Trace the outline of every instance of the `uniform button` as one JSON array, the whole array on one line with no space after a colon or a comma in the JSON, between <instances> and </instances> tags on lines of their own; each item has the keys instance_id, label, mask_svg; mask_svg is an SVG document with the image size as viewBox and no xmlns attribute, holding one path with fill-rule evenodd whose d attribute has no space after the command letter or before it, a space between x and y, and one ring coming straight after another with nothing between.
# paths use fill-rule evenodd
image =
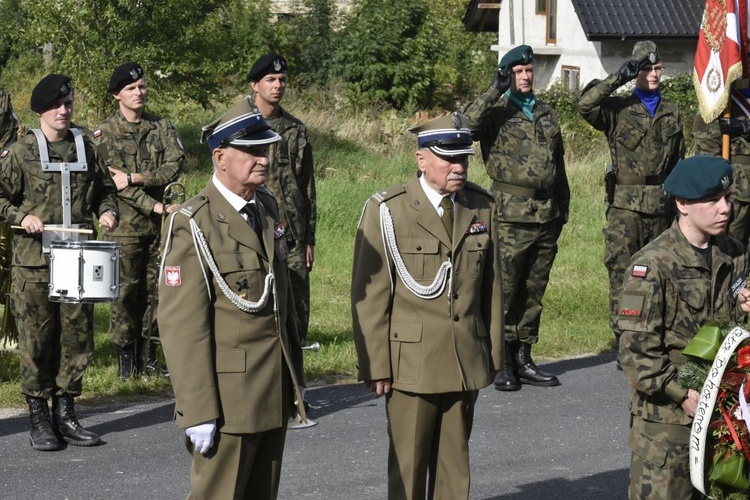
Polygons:
<instances>
[{"instance_id":1,"label":"uniform button","mask_svg":"<svg viewBox=\"0 0 750 500\"><path fill-rule=\"evenodd\" d=\"M453 318L454 322L458 322L459 320L459 316L457 315L456 314Z\"/></svg>"},{"instance_id":2,"label":"uniform button","mask_svg":"<svg viewBox=\"0 0 750 500\"><path fill-rule=\"evenodd\" d=\"M418 245L416 248L417 251L421 251L422 249L422 247Z\"/></svg>"},{"instance_id":3,"label":"uniform button","mask_svg":"<svg viewBox=\"0 0 750 500\"><path fill-rule=\"evenodd\" d=\"M457 300L459 296L458 293L454 293L452 297L455 301L456 298Z\"/></svg>"},{"instance_id":4,"label":"uniform button","mask_svg":"<svg viewBox=\"0 0 750 500\"><path fill-rule=\"evenodd\" d=\"M482 246L483 245L479 242L478 241L477 245L480 249Z\"/></svg>"},{"instance_id":5,"label":"uniform button","mask_svg":"<svg viewBox=\"0 0 750 500\"><path fill-rule=\"evenodd\" d=\"M394 338L398 338L398 334L396 331L394 334Z\"/></svg>"}]
</instances>

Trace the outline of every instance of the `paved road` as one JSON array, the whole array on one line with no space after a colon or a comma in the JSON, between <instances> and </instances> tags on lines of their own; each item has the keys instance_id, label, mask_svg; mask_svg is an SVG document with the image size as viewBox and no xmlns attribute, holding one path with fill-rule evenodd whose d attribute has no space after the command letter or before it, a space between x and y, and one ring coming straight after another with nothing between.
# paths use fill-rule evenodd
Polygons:
<instances>
[{"instance_id":1,"label":"paved road","mask_svg":"<svg viewBox=\"0 0 750 500\"><path fill-rule=\"evenodd\" d=\"M517 393L500 393L491 388L480 391L471 443L472 499L493 500L603 499L616 500L626 499L629 455L626 444L627 439L629 390L623 375L615 369L613 354L560 361L544 365L545 369L561 376L562 386L554 388L525 387ZM171 419L173 402L162 400L127 403L115 400L111 404L97 407L80 405L79 416L82 423L103 436L104 444L93 448L70 447L58 452L36 452L28 445L28 416L24 414L0 419L0 499L183 499L188 492L190 458L182 445L181 436ZM359 384L322 387L308 390L308 400L319 408L312 413L318 426L288 432L280 499L385 499L387 443L384 399L374 400Z\"/></svg>"}]
</instances>

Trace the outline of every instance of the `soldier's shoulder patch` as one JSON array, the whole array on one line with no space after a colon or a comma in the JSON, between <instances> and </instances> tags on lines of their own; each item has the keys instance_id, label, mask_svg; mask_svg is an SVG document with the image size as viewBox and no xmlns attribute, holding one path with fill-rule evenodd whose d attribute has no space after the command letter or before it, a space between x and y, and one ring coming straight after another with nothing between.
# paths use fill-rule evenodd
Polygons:
<instances>
[{"instance_id":1,"label":"soldier's shoulder patch","mask_svg":"<svg viewBox=\"0 0 750 500\"><path fill-rule=\"evenodd\" d=\"M378 192L371 196L371 200L377 202L378 204L400 195L406 193L406 189L400 185L396 185L398 186L393 186L383 191Z\"/></svg>"},{"instance_id":2,"label":"soldier's shoulder patch","mask_svg":"<svg viewBox=\"0 0 750 500\"><path fill-rule=\"evenodd\" d=\"M619 315L625 317L642 317L646 303L646 297L644 293L624 291L621 297L620 304Z\"/></svg>"},{"instance_id":3,"label":"soldier's shoulder patch","mask_svg":"<svg viewBox=\"0 0 750 500\"><path fill-rule=\"evenodd\" d=\"M103 134L103 133L102 129L98 129L94 131L93 136L94 138L98 138L102 136Z\"/></svg>"},{"instance_id":4,"label":"soldier's shoulder patch","mask_svg":"<svg viewBox=\"0 0 750 500\"><path fill-rule=\"evenodd\" d=\"M0 158L4 158L8 155L9 151L10 150L4 149L0 154Z\"/></svg>"},{"instance_id":5,"label":"soldier's shoulder patch","mask_svg":"<svg viewBox=\"0 0 750 500\"><path fill-rule=\"evenodd\" d=\"M646 278L648 274L649 269L648 266L644 265L634 265L631 271L631 275L632 277L641 278Z\"/></svg>"}]
</instances>

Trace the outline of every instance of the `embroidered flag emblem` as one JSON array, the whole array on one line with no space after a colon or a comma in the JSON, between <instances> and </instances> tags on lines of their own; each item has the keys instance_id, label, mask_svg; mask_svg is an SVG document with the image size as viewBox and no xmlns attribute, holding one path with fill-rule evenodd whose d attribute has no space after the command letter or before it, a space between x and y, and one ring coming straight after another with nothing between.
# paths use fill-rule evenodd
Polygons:
<instances>
[{"instance_id":1,"label":"embroidered flag emblem","mask_svg":"<svg viewBox=\"0 0 750 500\"><path fill-rule=\"evenodd\" d=\"M641 265L637 265L633 267L631 274L633 277L637 277L644 278L647 276L648 268L649 267Z\"/></svg>"},{"instance_id":2,"label":"embroidered flag emblem","mask_svg":"<svg viewBox=\"0 0 750 500\"><path fill-rule=\"evenodd\" d=\"M165 266L165 284L168 286L181 286L181 273L180 266Z\"/></svg>"}]
</instances>

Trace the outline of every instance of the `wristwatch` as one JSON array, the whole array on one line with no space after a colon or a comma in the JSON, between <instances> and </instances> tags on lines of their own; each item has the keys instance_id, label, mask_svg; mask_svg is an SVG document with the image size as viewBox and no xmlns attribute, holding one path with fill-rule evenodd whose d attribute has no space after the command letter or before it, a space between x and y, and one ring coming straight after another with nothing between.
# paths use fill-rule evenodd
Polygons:
<instances>
[{"instance_id":1,"label":"wristwatch","mask_svg":"<svg viewBox=\"0 0 750 500\"><path fill-rule=\"evenodd\" d=\"M106 212L111 214L115 219L117 222L119 219L118 214L115 210L109 209Z\"/></svg>"},{"instance_id":2,"label":"wristwatch","mask_svg":"<svg viewBox=\"0 0 750 500\"><path fill-rule=\"evenodd\" d=\"M132 180L131 173L127 173L126 177L128 186L132 186Z\"/></svg>"}]
</instances>

